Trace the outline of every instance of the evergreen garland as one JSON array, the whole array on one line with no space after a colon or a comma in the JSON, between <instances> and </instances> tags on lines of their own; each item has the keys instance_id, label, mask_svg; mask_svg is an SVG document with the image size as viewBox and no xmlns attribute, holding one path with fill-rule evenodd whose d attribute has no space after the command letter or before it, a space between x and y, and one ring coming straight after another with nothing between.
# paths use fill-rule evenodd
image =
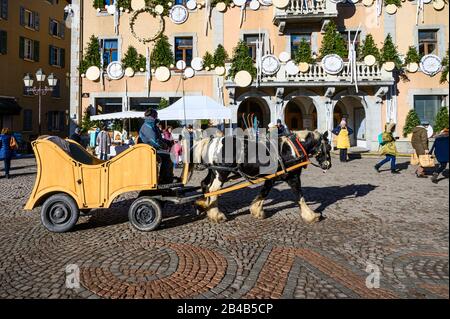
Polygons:
<instances>
[{"instance_id":1,"label":"evergreen garland","mask_svg":"<svg viewBox=\"0 0 450 319\"><path fill-rule=\"evenodd\" d=\"M167 108L169 105L169 101L167 99L163 98L162 97L158 105L157 109L160 110Z\"/></svg>"},{"instance_id":2,"label":"evergreen garland","mask_svg":"<svg viewBox=\"0 0 450 319\"><path fill-rule=\"evenodd\" d=\"M225 49L220 43L214 52L213 63L216 67L224 67L225 65L225 63L228 59L228 54Z\"/></svg>"},{"instance_id":3,"label":"evergreen garland","mask_svg":"<svg viewBox=\"0 0 450 319\"><path fill-rule=\"evenodd\" d=\"M297 49L294 53L294 60L297 64L300 63L306 63L310 64L314 63L314 59L312 57L312 53L310 44L303 38L300 43Z\"/></svg>"},{"instance_id":4,"label":"evergreen garland","mask_svg":"<svg viewBox=\"0 0 450 319\"><path fill-rule=\"evenodd\" d=\"M405 61L404 65L407 65L411 63L419 63L421 58L415 46L410 46L406 55Z\"/></svg>"},{"instance_id":5,"label":"evergreen garland","mask_svg":"<svg viewBox=\"0 0 450 319\"><path fill-rule=\"evenodd\" d=\"M320 57L323 58L327 55L332 54L336 54L343 58L347 57L348 53L347 47L345 42L341 35L337 31L337 26L332 20L327 26L325 32L322 42L320 50Z\"/></svg>"},{"instance_id":6,"label":"evergreen garland","mask_svg":"<svg viewBox=\"0 0 450 319\"><path fill-rule=\"evenodd\" d=\"M420 119L416 111L412 109L413 110L410 110L407 116L405 121L405 125L403 129L403 136L406 137L407 137L408 134L412 133L413 129L417 126L420 125Z\"/></svg>"},{"instance_id":7,"label":"evergreen garland","mask_svg":"<svg viewBox=\"0 0 450 319\"><path fill-rule=\"evenodd\" d=\"M401 7L402 6L401 1L402 0L384 0L384 5L386 6L390 4L393 4L397 6L397 7Z\"/></svg>"},{"instance_id":8,"label":"evergreen garland","mask_svg":"<svg viewBox=\"0 0 450 319\"><path fill-rule=\"evenodd\" d=\"M162 35L157 41L151 53L151 59L152 67L156 68L162 66L168 67L174 63L174 56L172 51L171 46L166 35Z\"/></svg>"},{"instance_id":9,"label":"evergreen garland","mask_svg":"<svg viewBox=\"0 0 450 319\"><path fill-rule=\"evenodd\" d=\"M234 79L235 75L240 71L248 71L254 79L256 76L257 70L254 64L251 56L249 56L249 48L245 41L240 40L236 47L235 47L233 52L232 63L229 73L229 78Z\"/></svg>"},{"instance_id":10,"label":"evergreen garland","mask_svg":"<svg viewBox=\"0 0 450 319\"><path fill-rule=\"evenodd\" d=\"M228 8L229 6L232 2L232 0L212 0L211 3L211 4L214 8L219 2L224 2Z\"/></svg>"},{"instance_id":11,"label":"evergreen garland","mask_svg":"<svg viewBox=\"0 0 450 319\"><path fill-rule=\"evenodd\" d=\"M207 51L203 57L203 67L206 68L211 68L212 65L214 65L214 58L212 54L208 52Z\"/></svg>"},{"instance_id":12,"label":"evergreen garland","mask_svg":"<svg viewBox=\"0 0 450 319\"><path fill-rule=\"evenodd\" d=\"M401 69L403 63L402 62L400 58L398 53L397 48L393 42L391 34L388 34L384 42L383 47L381 50L381 61L382 63L389 62L394 62L397 69Z\"/></svg>"},{"instance_id":13,"label":"evergreen garland","mask_svg":"<svg viewBox=\"0 0 450 319\"><path fill-rule=\"evenodd\" d=\"M449 49L447 49L447 53L442 62L442 71L440 81L441 84L446 82L447 80L447 76L449 72Z\"/></svg>"},{"instance_id":14,"label":"evergreen garland","mask_svg":"<svg viewBox=\"0 0 450 319\"><path fill-rule=\"evenodd\" d=\"M368 34L359 49L359 54L360 60L362 60L367 56L371 55L375 57L376 60L379 64L380 58L380 51L377 46L371 34Z\"/></svg>"},{"instance_id":15,"label":"evergreen garland","mask_svg":"<svg viewBox=\"0 0 450 319\"><path fill-rule=\"evenodd\" d=\"M135 71L139 71L141 68L144 69L146 68L146 59L142 54L138 54L137 50L132 46L129 46L127 51L122 61L124 68L126 68L130 67Z\"/></svg>"},{"instance_id":16,"label":"evergreen garland","mask_svg":"<svg viewBox=\"0 0 450 319\"><path fill-rule=\"evenodd\" d=\"M121 8L125 9L132 10L131 3L132 0L118 0L117 3L118 7Z\"/></svg>"},{"instance_id":17,"label":"evergreen garland","mask_svg":"<svg viewBox=\"0 0 450 319\"><path fill-rule=\"evenodd\" d=\"M100 68L101 66L101 61L100 50L99 39L93 35L90 37L90 41L87 48L79 67L79 70L81 74L86 73L87 69L92 66L96 66Z\"/></svg>"},{"instance_id":18,"label":"evergreen garland","mask_svg":"<svg viewBox=\"0 0 450 319\"><path fill-rule=\"evenodd\" d=\"M434 132L438 133L444 129L445 128L449 128L449 115L447 107L443 106L439 111L436 116L434 127L433 126Z\"/></svg>"}]
</instances>

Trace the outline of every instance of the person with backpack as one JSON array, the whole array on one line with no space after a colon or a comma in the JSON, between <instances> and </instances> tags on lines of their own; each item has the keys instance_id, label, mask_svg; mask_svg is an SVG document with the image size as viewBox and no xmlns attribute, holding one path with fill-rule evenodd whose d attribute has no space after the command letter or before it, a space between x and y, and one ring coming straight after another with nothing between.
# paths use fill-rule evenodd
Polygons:
<instances>
[{"instance_id":1,"label":"person with backpack","mask_svg":"<svg viewBox=\"0 0 450 319\"><path fill-rule=\"evenodd\" d=\"M434 184L437 184L439 175L445 170L448 164L449 160L449 129L445 127L440 133L440 134L435 137L434 143L430 151L430 155L434 153L439 164L439 165L435 170L431 179Z\"/></svg>"},{"instance_id":2,"label":"person with backpack","mask_svg":"<svg viewBox=\"0 0 450 319\"><path fill-rule=\"evenodd\" d=\"M381 154L387 157L374 166L375 170L379 173L381 168L385 163L390 162L391 166L391 174L399 174L399 172L396 168L396 161L397 151L395 143L396 139L393 135L395 131L396 125L395 123L386 123L385 127L385 131L381 134L381 138L379 140L381 148L380 150Z\"/></svg>"},{"instance_id":3,"label":"person with backpack","mask_svg":"<svg viewBox=\"0 0 450 319\"><path fill-rule=\"evenodd\" d=\"M18 149L16 140L15 139L11 132L8 128L3 128L0 135L0 160L4 160L4 164L5 178L8 179L10 178L10 174L11 162L13 155L14 151Z\"/></svg>"}]
</instances>

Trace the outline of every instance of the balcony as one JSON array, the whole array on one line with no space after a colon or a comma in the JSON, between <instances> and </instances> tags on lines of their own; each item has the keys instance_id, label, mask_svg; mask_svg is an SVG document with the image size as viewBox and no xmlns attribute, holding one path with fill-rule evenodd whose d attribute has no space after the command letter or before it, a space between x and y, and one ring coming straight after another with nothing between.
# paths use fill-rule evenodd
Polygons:
<instances>
[{"instance_id":1,"label":"balcony","mask_svg":"<svg viewBox=\"0 0 450 319\"><path fill-rule=\"evenodd\" d=\"M279 27L280 33L283 33L286 27L291 24L296 24L317 23L332 18L338 17L337 4L329 0L291 0L288 6L283 9L279 9L275 8L273 21L275 25Z\"/></svg>"},{"instance_id":2,"label":"balcony","mask_svg":"<svg viewBox=\"0 0 450 319\"><path fill-rule=\"evenodd\" d=\"M261 81L259 84L260 87L273 87L324 86L340 87L353 85L351 82L351 77L350 64L346 61L343 69L338 75L331 75L325 72L321 63L312 64L307 72L304 73L300 72L295 75L291 75L286 72L284 63L276 74L271 76L263 74ZM357 79L359 86L384 86L391 85L395 82L392 73L386 71L379 65L369 66L362 62L357 62ZM231 88L236 87L236 84L232 81L228 79L225 83L226 87ZM253 82L252 86L255 87L257 83Z\"/></svg>"}]
</instances>

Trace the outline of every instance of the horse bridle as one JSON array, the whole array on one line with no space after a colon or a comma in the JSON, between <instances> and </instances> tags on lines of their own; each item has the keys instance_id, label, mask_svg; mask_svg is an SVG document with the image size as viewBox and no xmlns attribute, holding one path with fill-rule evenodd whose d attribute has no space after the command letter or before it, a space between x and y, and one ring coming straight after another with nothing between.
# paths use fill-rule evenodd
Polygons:
<instances>
[{"instance_id":1,"label":"horse bridle","mask_svg":"<svg viewBox=\"0 0 450 319\"><path fill-rule=\"evenodd\" d=\"M326 144L322 136L320 136L319 142L318 142L316 147L312 150L314 151L310 153L312 154L308 154L308 157L312 157L316 158L323 154L324 153L326 153L326 150L323 148L326 148ZM310 162L312 166L317 167L322 169L322 167L320 165L316 164L311 161L312 162Z\"/></svg>"}]
</instances>

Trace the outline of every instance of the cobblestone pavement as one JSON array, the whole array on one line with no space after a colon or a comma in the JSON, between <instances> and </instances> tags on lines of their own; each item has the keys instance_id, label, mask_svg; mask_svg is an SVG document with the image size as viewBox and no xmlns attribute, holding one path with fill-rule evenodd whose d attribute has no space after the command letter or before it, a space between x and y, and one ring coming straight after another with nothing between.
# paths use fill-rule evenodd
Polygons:
<instances>
[{"instance_id":1,"label":"cobblestone pavement","mask_svg":"<svg viewBox=\"0 0 450 319\"><path fill-rule=\"evenodd\" d=\"M314 225L303 224L289 187L278 183L264 205L268 218L257 221L248 214L248 206L259 190L250 188L222 196L219 207L230 217L228 222L216 225L201 217L195 216L192 206L165 206L165 219L160 229L151 233L142 233L132 229L127 220L127 209L136 193L118 198L112 209L93 211L92 215L81 217L74 231L66 234L51 234L40 225L39 209L28 213L22 209L32 189L36 170L33 158L13 161L15 177L9 180L0 179L0 298L449 298L448 244L449 240L449 182L445 178L436 186L428 179L417 179L405 159L400 159L401 175L395 176L386 170L379 174L372 169L377 159L368 158L343 164L334 162L333 168L326 174L311 166L304 172L303 181L306 198L311 207L322 213L325 219ZM81 288L66 289L66 265L76 264L80 270ZM380 270L380 287L371 289L365 284L370 272L369 283L376 283L376 269Z\"/></svg>"}]
</instances>

